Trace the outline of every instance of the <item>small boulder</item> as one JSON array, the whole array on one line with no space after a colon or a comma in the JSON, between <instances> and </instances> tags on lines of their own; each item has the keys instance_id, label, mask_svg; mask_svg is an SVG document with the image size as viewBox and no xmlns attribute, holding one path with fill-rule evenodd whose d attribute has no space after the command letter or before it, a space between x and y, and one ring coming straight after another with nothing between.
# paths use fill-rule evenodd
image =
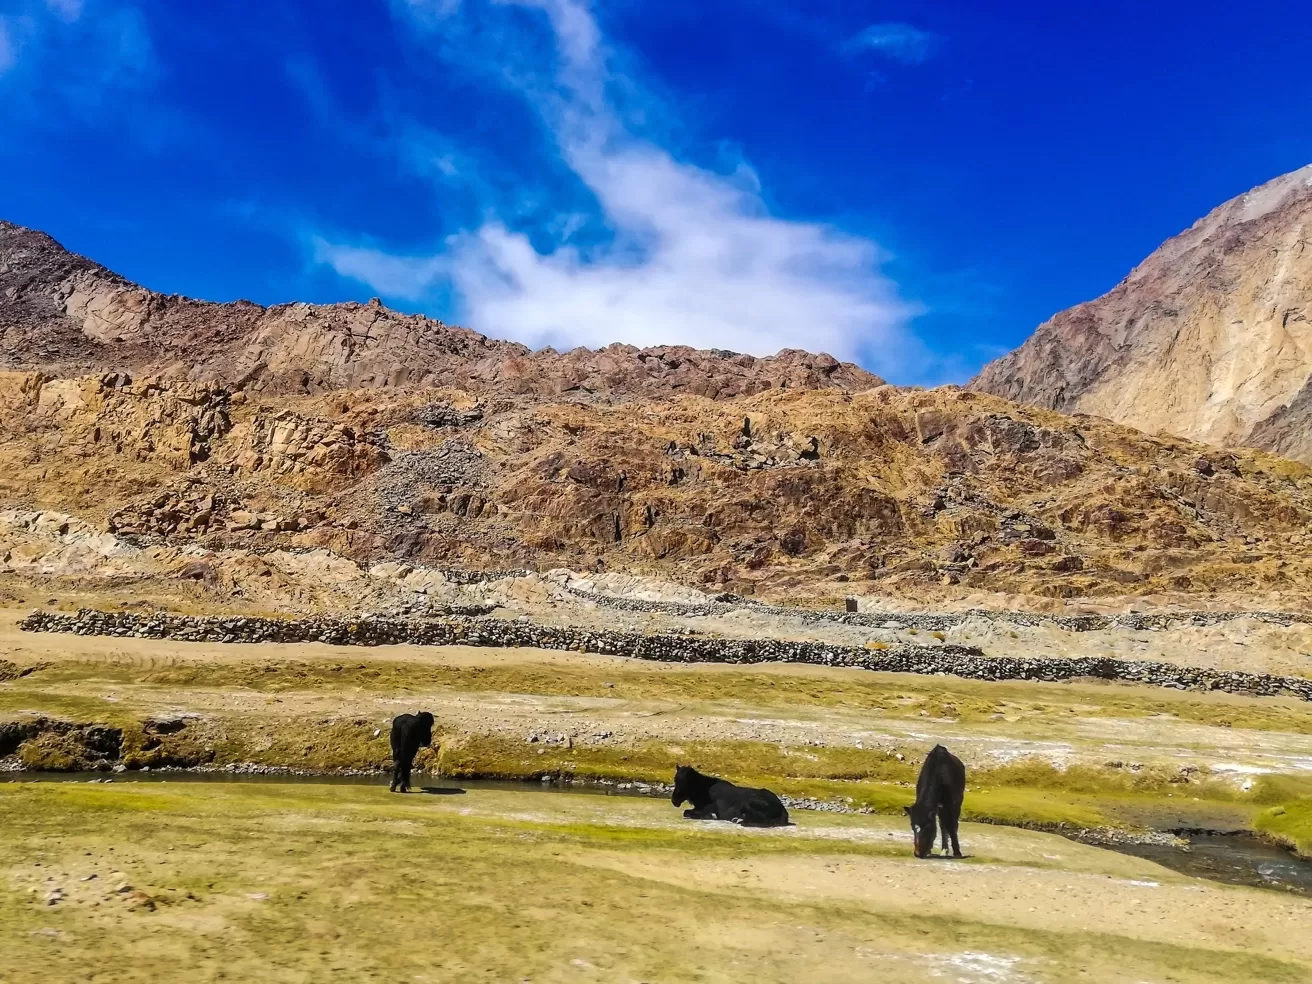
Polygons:
<instances>
[{"instance_id":1,"label":"small boulder","mask_svg":"<svg viewBox=\"0 0 1312 984\"><path fill-rule=\"evenodd\" d=\"M953 564L964 563L968 558L968 554L961 544L957 543L953 543L941 548L938 553L939 558L943 563Z\"/></svg>"},{"instance_id":2,"label":"small boulder","mask_svg":"<svg viewBox=\"0 0 1312 984\"><path fill-rule=\"evenodd\" d=\"M239 530L252 529L259 527L259 520L253 513L243 510L234 510L229 514L228 521L228 526L233 529Z\"/></svg>"}]
</instances>

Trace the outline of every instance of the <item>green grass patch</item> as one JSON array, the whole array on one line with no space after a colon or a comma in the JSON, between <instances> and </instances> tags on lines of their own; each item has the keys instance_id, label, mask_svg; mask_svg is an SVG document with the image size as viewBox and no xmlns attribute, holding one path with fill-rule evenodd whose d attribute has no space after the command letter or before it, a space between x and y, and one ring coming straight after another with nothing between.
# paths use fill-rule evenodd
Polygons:
<instances>
[{"instance_id":1,"label":"green grass patch","mask_svg":"<svg viewBox=\"0 0 1312 984\"><path fill-rule=\"evenodd\" d=\"M1255 817L1253 823L1255 830L1295 850L1302 856L1312 858L1312 797L1282 803L1264 810Z\"/></svg>"},{"instance_id":2,"label":"green grass patch","mask_svg":"<svg viewBox=\"0 0 1312 984\"><path fill-rule=\"evenodd\" d=\"M963 810L963 818L969 820L1046 828L1060 826L1083 828L1118 826L1107 814L1094 805L1096 798L1039 789L1010 788L973 790L969 792Z\"/></svg>"},{"instance_id":3,"label":"green grass patch","mask_svg":"<svg viewBox=\"0 0 1312 984\"><path fill-rule=\"evenodd\" d=\"M1197 724L1312 735L1312 706L1295 701L1165 692L1156 689L1084 682L1061 684L969 681L951 678L875 673L722 671L661 667L636 667L617 659L614 668L521 665L491 666L453 666L386 659L252 660L239 662L156 664L154 660L61 661L31 674L45 683L98 682L175 690L186 687L233 688L268 693L343 691L353 693L426 693L440 691L591 697L638 701L714 702L761 706L835 708L877 712L885 716L944 718L966 723L999 720L1041 723L1073 716L1143 718L1166 715ZM0 689L0 711L6 706Z\"/></svg>"}]
</instances>

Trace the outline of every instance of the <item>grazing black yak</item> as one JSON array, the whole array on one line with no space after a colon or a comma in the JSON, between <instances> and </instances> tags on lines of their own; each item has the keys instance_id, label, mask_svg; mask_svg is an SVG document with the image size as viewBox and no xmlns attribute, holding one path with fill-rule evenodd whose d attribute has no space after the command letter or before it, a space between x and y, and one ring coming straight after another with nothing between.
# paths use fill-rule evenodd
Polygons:
<instances>
[{"instance_id":1,"label":"grazing black yak","mask_svg":"<svg viewBox=\"0 0 1312 984\"><path fill-rule=\"evenodd\" d=\"M724 780L702 774L690 766L679 766L676 770L672 802L676 808L689 800L693 808L684 811L684 817L691 819L715 819L734 822L747 826L783 826L789 823L787 810L776 794L766 789L739 787Z\"/></svg>"},{"instance_id":2,"label":"grazing black yak","mask_svg":"<svg viewBox=\"0 0 1312 984\"><path fill-rule=\"evenodd\" d=\"M915 804L904 809L910 818L913 833L915 858L925 858L932 852L936 833L936 817L942 828L942 849L947 852L950 838L953 857L962 857L958 839L958 827L966 783L966 776L964 764L943 746L937 744L929 753L919 774Z\"/></svg>"},{"instance_id":3,"label":"grazing black yak","mask_svg":"<svg viewBox=\"0 0 1312 984\"><path fill-rule=\"evenodd\" d=\"M390 791L406 793L409 789L413 762L418 750L422 747L431 745L434 720L432 713L424 711L415 715L407 714L398 715L392 722L390 740L393 762L393 770Z\"/></svg>"}]
</instances>

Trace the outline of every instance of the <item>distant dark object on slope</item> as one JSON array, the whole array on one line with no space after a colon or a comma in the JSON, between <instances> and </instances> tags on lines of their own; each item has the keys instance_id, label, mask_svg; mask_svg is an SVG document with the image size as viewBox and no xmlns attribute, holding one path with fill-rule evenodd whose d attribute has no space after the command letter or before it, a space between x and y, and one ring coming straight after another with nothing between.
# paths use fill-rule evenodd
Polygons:
<instances>
[{"instance_id":1,"label":"distant dark object on slope","mask_svg":"<svg viewBox=\"0 0 1312 984\"><path fill-rule=\"evenodd\" d=\"M684 810L684 817L690 819L710 819L728 821L747 826L783 826L789 824L788 812L776 794L766 789L739 787L725 780L701 774L692 766L679 766L676 770L672 802L676 808L686 802L692 802L692 809Z\"/></svg>"}]
</instances>

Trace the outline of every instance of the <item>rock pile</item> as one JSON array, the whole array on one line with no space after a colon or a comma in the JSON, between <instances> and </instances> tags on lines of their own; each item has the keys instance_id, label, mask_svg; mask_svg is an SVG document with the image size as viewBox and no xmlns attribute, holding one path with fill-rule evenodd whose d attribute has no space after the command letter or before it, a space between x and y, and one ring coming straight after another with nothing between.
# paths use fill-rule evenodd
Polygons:
<instances>
[{"instance_id":1,"label":"rock pile","mask_svg":"<svg viewBox=\"0 0 1312 984\"><path fill-rule=\"evenodd\" d=\"M753 435L749 418L745 418L740 435L735 439L731 450L723 451L716 446L712 434L701 434L697 442L685 444L671 442L665 451L669 458L681 461L700 458L731 466L740 471L745 471L814 465L819 462L821 455L820 441L813 434L801 439L790 433L780 433L773 439Z\"/></svg>"},{"instance_id":2,"label":"rock pile","mask_svg":"<svg viewBox=\"0 0 1312 984\"><path fill-rule=\"evenodd\" d=\"M448 569L436 569L450 583L458 585L467 585L493 582L499 580L531 577L533 572L523 569L514 569L499 571L479 571Z\"/></svg>"},{"instance_id":3,"label":"rock pile","mask_svg":"<svg viewBox=\"0 0 1312 984\"><path fill-rule=\"evenodd\" d=\"M255 511L198 483L187 483L181 487L163 491L149 499L133 503L110 516L108 527L110 533L127 537L150 536L198 535L219 530L233 531L294 532L313 528L324 521L324 513L311 508L292 515Z\"/></svg>"},{"instance_id":4,"label":"rock pile","mask_svg":"<svg viewBox=\"0 0 1312 984\"><path fill-rule=\"evenodd\" d=\"M1152 661L1125 661L1102 657L1061 658L989 657L977 648L957 645L924 646L896 645L880 649L774 639L718 639L671 634L656 635L537 625L529 622L456 618L413 620L386 618L347 619L326 617L286 620L267 618L118 613L83 609L72 615L35 611L19 624L26 631L231 643L290 643L319 642L336 645L457 645L536 648L577 651L668 662L746 664L785 662L990 680L1061 681L1084 678L1116 680L1183 690L1220 691L1250 696L1290 696L1312 702L1312 679L1187 667Z\"/></svg>"},{"instance_id":5,"label":"rock pile","mask_svg":"<svg viewBox=\"0 0 1312 984\"><path fill-rule=\"evenodd\" d=\"M200 486L189 486L184 488L164 491L148 500L133 504L113 514L109 520L108 528L111 533L130 536L152 534L165 536L180 533L205 533L211 526L224 527L231 506L224 498Z\"/></svg>"},{"instance_id":6,"label":"rock pile","mask_svg":"<svg viewBox=\"0 0 1312 984\"><path fill-rule=\"evenodd\" d=\"M471 426L481 422L485 416L482 406L476 406L468 410L459 410L446 403L433 403L425 406L416 411L414 417L415 422L434 428L458 428Z\"/></svg>"},{"instance_id":7,"label":"rock pile","mask_svg":"<svg viewBox=\"0 0 1312 984\"><path fill-rule=\"evenodd\" d=\"M63 771L106 768L119 758L123 739L123 730L100 724L81 724L42 717L35 717L11 722L0 722L0 760L17 753L20 757L20 763L24 768Z\"/></svg>"},{"instance_id":8,"label":"rock pile","mask_svg":"<svg viewBox=\"0 0 1312 984\"><path fill-rule=\"evenodd\" d=\"M389 511L410 511L422 496L438 511L450 511L462 516L481 513L485 505L494 506L487 497L473 492L486 486L487 459L478 449L463 441L447 440L436 449L405 451L394 451L389 466L380 472L374 480L380 504Z\"/></svg>"}]
</instances>

